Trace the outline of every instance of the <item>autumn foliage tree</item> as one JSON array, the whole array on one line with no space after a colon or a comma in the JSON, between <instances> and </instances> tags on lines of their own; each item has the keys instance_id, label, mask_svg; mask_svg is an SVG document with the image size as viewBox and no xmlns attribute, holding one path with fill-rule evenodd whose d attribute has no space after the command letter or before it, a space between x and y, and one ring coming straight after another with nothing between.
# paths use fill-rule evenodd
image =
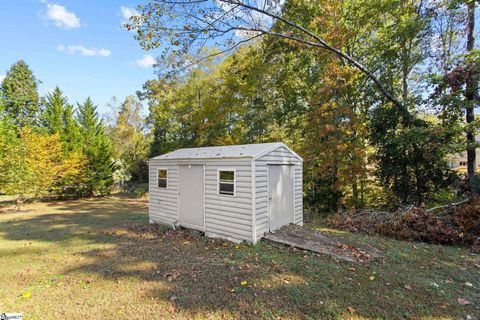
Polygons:
<instances>
[{"instance_id":1,"label":"autumn foliage tree","mask_svg":"<svg viewBox=\"0 0 480 320\"><path fill-rule=\"evenodd\" d=\"M38 82L27 64L21 60L13 65L1 83L0 98L0 193L15 196L19 204L29 198L47 197L74 197L109 193L112 177L110 142L103 132L104 128L90 101L87 108L81 109L93 117L81 117L77 120L75 116L77 112L58 87L39 102L37 87Z\"/></svg>"},{"instance_id":2,"label":"autumn foliage tree","mask_svg":"<svg viewBox=\"0 0 480 320\"><path fill-rule=\"evenodd\" d=\"M413 203L419 204L433 200L436 193L452 185L452 172L448 169L446 159L454 144L450 128L443 127L427 120L422 107L429 87L426 66L434 62L428 49L431 44L431 28L436 17L433 3L418 0L400 1L396 0L370 1L359 0L314 2L301 0L263 2L234 0L210 1L151 1L140 8L141 15L132 18L128 26L136 31L139 42L146 50L161 47L158 72L160 79L147 82L142 95L150 103L150 116L157 152L165 152L179 147L280 140L289 144L305 158L305 186L307 203L323 210L334 210L343 206Z\"/></svg>"},{"instance_id":3,"label":"autumn foliage tree","mask_svg":"<svg viewBox=\"0 0 480 320\"><path fill-rule=\"evenodd\" d=\"M81 154L74 154L67 158L63 156L62 147L62 143L58 134L48 135L35 132L28 128L25 128L20 131L20 135L14 142L2 143L4 154L0 161L0 190L6 194L16 196L18 202L22 202L27 199L54 194L61 194L64 188L68 188L83 182L82 171L86 162Z\"/></svg>"}]
</instances>

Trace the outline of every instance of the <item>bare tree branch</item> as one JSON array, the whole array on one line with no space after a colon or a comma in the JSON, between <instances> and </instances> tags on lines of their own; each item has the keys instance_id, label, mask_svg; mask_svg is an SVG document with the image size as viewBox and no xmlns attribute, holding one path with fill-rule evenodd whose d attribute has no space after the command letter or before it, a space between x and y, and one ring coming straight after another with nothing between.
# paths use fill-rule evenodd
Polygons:
<instances>
[{"instance_id":1,"label":"bare tree branch","mask_svg":"<svg viewBox=\"0 0 480 320\"><path fill-rule=\"evenodd\" d=\"M376 75L356 59L345 52L333 46L312 31L280 15L280 0L261 0L260 6L256 1L252 2L248 0L154 0L144 7L144 15L139 18L134 17L131 27L137 29L142 45L148 48L157 47L169 39L172 46L180 48L174 52L180 54L195 51L200 54L205 46L211 46L217 38L226 48L218 54L229 52L241 44L264 35L290 40L308 46L323 49L331 52L356 68L374 83L383 96L400 109L407 111L406 107L387 89ZM290 28L292 33L278 32L263 24L267 18L273 22L278 22ZM238 31L255 33L256 35L240 41L235 32ZM165 30L165 34L158 34L155 42L144 35L153 31ZM208 58L208 57L198 57L199 60L189 65L193 65Z\"/></svg>"},{"instance_id":2,"label":"bare tree branch","mask_svg":"<svg viewBox=\"0 0 480 320\"><path fill-rule=\"evenodd\" d=\"M190 69L191 67L196 65L204 61L217 56L220 56L232 51L238 47L243 44L251 41L262 36L264 34L257 34L257 35L250 37L250 38L239 41L235 44L228 48L202 57L197 59L190 63L179 68L178 71L184 71Z\"/></svg>"},{"instance_id":3,"label":"bare tree branch","mask_svg":"<svg viewBox=\"0 0 480 320\"><path fill-rule=\"evenodd\" d=\"M234 0L217 0L219 1L238 5L254 11L258 12L282 22L302 32L319 42L316 44L312 42L305 41L301 41L302 43L311 45L323 48L330 51L334 53L338 56L346 60L351 64L357 68L371 79L379 89L386 97L389 100L397 106L403 109L404 107L402 103L397 99L385 88L377 77L364 66L359 62L352 57L338 49L334 47L327 44L328 43L307 29L280 16L269 12L263 9L257 8L244 3L245 2ZM270 32L265 32L265 33L278 36L278 34L268 33Z\"/></svg>"}]
</instances>

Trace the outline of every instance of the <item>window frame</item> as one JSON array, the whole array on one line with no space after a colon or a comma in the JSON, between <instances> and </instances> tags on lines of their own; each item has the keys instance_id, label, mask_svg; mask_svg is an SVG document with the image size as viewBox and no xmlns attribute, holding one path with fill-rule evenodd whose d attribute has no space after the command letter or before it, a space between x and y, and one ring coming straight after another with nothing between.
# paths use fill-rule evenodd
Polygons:
<instances>
[{"instance_id":1,"label":"window frame","mask_svg":"<svg viewBox=\"0 0 480 320\"><path fill-rule=\"evenodd\" d=\"M157 168L157 183L156 185L158 189L168 189L168 177L169 173L167 168ZM160 171L165 171L166 173L166 177L164 178L160 178ZM165 180L165 187L161 187L159 184L160 179Z\"/></svg>"},{"instance_id":2,"label":"window frame","mask_svg":"<svg viewBox=\"0 0 480 320\"><path fill-rule=\"evenodd\" d=\"M237 172L236 168L230 168L226 167L228 168L218 168L217 171L217 195L221 196L230 197L236 197L237 195ZM222 172L223 171L229 171L234 173L233 186L233 194L229 194L223 193L220 192L220 172ZM228 183L230 182L225 182Z\"/></svg>"}]
</instances>

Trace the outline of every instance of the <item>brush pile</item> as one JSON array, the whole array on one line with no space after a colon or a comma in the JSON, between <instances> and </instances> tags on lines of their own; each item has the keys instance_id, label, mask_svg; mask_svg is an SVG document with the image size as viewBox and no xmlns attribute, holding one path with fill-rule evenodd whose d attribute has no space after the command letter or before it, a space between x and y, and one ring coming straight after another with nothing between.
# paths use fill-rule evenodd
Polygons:
<instances>
[{"instance_id":1,"label":"brush pile","mask_svg":"<svg viewBox=\"0 0 480 320\"><path fill-rule=\"evenodd\" d=\"M435 244L462 245L472 246L472 251L480 250L480 198L466 202L433 208L428 210L412 206L404 207L392 212L369 209L353 210L340 212L334 215L326 221L329 226L354 232L386 236L401 240L418 241Z\"/></svg>"}]
</instances>

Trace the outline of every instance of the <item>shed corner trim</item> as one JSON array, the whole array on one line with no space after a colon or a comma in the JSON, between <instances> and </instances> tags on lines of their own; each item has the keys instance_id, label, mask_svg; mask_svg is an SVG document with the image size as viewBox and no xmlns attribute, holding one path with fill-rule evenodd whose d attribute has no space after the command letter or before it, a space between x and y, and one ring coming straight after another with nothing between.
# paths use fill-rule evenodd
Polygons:
<instances>
[{"instance_id":1,"label":"shed corner trim","mask_svg":"<svg viewBox=\"0 0 480 320\"><path fill-rule=\"evenodd\" d=\"M256 218L256 182L255 184L256 176L256 163L254 158L251 158L251 184L252 206L252 210L251 208L252 214L252 242L255 244L257 240L257 232L256 227L257 229Z\"/></svg>"}]
</instances>

